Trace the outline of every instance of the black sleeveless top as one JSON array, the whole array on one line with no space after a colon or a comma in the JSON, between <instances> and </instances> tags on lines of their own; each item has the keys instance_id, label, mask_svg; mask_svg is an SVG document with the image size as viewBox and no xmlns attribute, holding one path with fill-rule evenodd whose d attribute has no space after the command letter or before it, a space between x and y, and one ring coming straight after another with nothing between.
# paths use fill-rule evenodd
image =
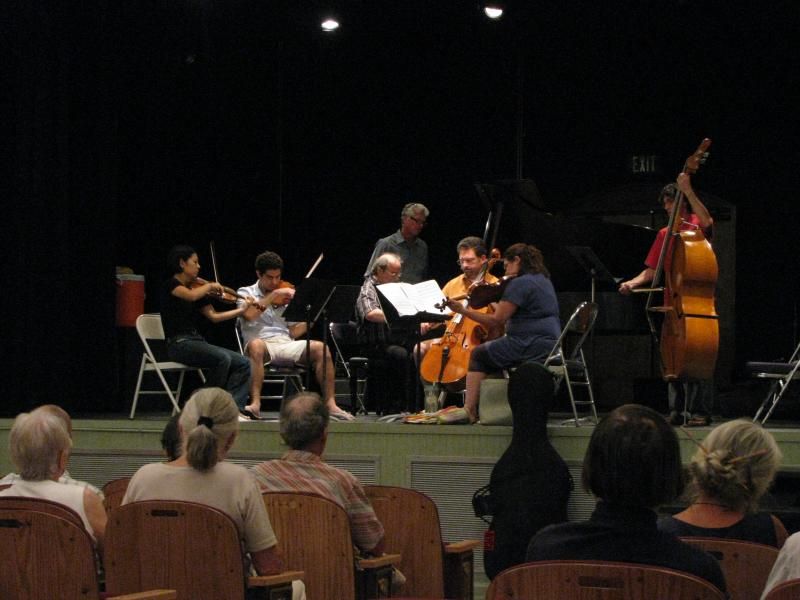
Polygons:
<instances>
[{"instance_id":1,"label":"black sleeveless top","mask_svg":"<svg viewBox=\"0 0 800 600\"><path fill-rule=\"evenodd\" d=\"M658 528L662 531L670 532L679 537L710 537L740 540L754 542L777 547L778 543L774 523L769 513L761 512L744 515L746 516L732 526L717 528L708 528L692 525L670 516L659 519Z\"/></svg>"}]
</instances>

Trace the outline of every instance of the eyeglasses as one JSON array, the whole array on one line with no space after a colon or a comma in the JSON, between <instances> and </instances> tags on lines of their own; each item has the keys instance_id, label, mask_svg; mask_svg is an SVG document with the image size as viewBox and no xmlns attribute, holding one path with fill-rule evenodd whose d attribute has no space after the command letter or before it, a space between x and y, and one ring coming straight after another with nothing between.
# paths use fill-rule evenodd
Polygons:
<instances>
[{"instance_id":1,"label":"eyeglasses","mask_svg":"<svg viewBox=\"0 0 800 600\"><path fill-rule=\"evenodd\" d=\"M412 220L416 223L421 227L425 227L427 223L425 220L422 220L410 215L407 217Z\"/></svg>"},{"instance_id":2,"label":"eyeglasses","mask_svg":"<svg viewBox=\"0 0 800 600\"><path fill-rule=\"evenodd\" d=\"M386 272L393 277L398 277L398 278L402 275L402 271L392 271L388 269L386 269Z\"/></svg>"},{"instance_id":3,"label":"eyeglasses","mask_svg":"<svg viewBox=\"0 0 800 600\"><path fill-rule=\"evenodd\" d=\"M463 265L468 265L475 264L479 261L478 260L477 258L468 258L464 259L457 259L456 264L460 266Z\"/></svg>"}]
</instances>

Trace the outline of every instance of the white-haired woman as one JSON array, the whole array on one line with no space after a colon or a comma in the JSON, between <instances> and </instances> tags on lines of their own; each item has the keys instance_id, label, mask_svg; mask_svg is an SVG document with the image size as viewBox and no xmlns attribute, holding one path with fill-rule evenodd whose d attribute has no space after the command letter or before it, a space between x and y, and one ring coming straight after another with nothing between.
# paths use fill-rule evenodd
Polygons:
<instances>
[{"instance_id":1,"label":"white-haired woman","mask_svg":"<svg viewBox=\"0 0 800 600\"><path fill-rule=\"evenodd\" d=\"M10 432L9 443L10 456L20 476L11 486L0 492L0 496L16 496L40 498L56 502L72 509L80 516L87 531L95 539L97 551L101 551L107 520L106 513L99 495L88 487L58 482L59 478L65 473L72 444L70 433L64 420L53 412L50 407L40 407L29 413L23 413L17 416Z\"/></svg>"},{"instance_id":2,"label":"white-haired woman","mask_svg":"<svg viewBox=\"0 0 800 600\"><path fill-rule=\"evenodd\" d=\"M783 457L773 436L760 425L745 419L738 419L716 426L704 440L693 457L689 469L691 478L686 494L691 504L686 510L660 521L659 528L682 537L721 537L756 542L781 548L787 537L787 532L780 520L771 514L757 512L760 499L768 490Z\"/></svg>"}]
</instances>

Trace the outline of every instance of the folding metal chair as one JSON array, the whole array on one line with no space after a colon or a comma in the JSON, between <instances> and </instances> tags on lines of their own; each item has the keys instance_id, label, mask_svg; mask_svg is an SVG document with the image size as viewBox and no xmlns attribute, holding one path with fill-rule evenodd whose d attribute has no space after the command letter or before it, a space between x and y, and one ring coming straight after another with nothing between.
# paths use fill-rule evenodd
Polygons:
<instances>
[{"instance_id":1,"label":"folding metal chair","mask_svg":"<svg viewBox=\"0 0 800 600\"><path fill-rule=\"evenodd\" d=\"M754 378L772 379L773 381L765 398L754 417L754 422L758 422L762 413L766 410L766 414L760 422L763 426L771 415L776 406L785 393L793 379L800 378L800 344L798 344L790 358L787 362L746 362L746 368Z\"/></svg>"},{"instance_id":2,"label":"folding metal chair","mask_svg":"<svg viewBox=\"0 0 800 600\"><path fill-rule=\"evenodd\" d=\"M334 362L336 369L342 368L348 379L350 395L351 408L359 413L368 414L364 402L366 390L369 362L367 358L362 356L348 356L341 348L358 348L358 343L355 323L349 322L347 323L329 323L329 329L335 352Z\"/></svg>"},{"instance_id":3,"label":"folding metal chair","mask_svg":"<svg viewBox=\"0 0 800 600\"><path fill-rule=\"evenodd\" d=\"M575 310L564 327L556 343L545 361L544 366L556 376L556 391L563 379L566 383L573 413L575 426L579 426L582 419L578 417L577 406L581 405L590 407L592 421L596 424L598 420L588 367L585 360L583 345L594 325L599 309L598 304L593 302L583 302ZM581 386L587 388L588 400L576 400L572 386ZM568 352L565 348L565 343L568 338L575 338Z\"/></svg>"},{"instance_id":4,"label":"folding metal chair","mask_svg":"<svg viewBox=\"0 0 800 600\"><path fill-rule=\"evenodd\" d=\"M268 359L264 365L264 386L270 385L275 386L280 384L281 394L263 394L264 387L262 387L261 400L277 400L281 401L288 396L305 390L303 383L303 378L306 371L300 367L281 367L272 365ZM237 321L235 328L236 339L240 353L245 356L244 345L241 330Z\"/></svg>"},{"instance_id":5,"label":"folding metal chair","mask_svg":"<svg viewBox=\"0 0 800 600\"><path fill-rule=\"evenodd\" d=\"M154 341L165 341L165 335L159 313L143 314L136 319L136 329L144 348L129 418L134 418L139 396L147 394L167 394L173 406L173 413L180 412L179 400L185 373L189 371L197 372L205 384L205 377L201 369L173 361L164 361L158 360L149 342ZM158 390L141 390L143 375L147 372L155 372L163 387L164 391ZM175 372L179 373L177 386L174 390L166 380L165 373Z\"/></svg>"}]
</instances>

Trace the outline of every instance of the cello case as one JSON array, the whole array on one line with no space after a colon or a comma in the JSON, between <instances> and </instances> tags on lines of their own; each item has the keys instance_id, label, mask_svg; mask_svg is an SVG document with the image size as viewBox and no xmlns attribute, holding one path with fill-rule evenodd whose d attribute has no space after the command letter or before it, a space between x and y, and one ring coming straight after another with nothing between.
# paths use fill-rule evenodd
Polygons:
<instances>
[{"instance_id":1,"label":"cello case","mask_svg":"<svg viewBox=\"0 0 800 600\"><path fill-rule=\"evenodd\" d=\"M554 398L553 375L542 365L533 361L524 363L509 376L508 397L513 417L512 441L491 472L489 487L493 517L489 530L494 533L494 548L485 548L484 557L485 572L490 579L506 568L525 562L526 549L531 537L544 526L567 521L567 504L573 484L567 465L550 443L547 436L547 416Z\"/></svg>"}]
</instances>

